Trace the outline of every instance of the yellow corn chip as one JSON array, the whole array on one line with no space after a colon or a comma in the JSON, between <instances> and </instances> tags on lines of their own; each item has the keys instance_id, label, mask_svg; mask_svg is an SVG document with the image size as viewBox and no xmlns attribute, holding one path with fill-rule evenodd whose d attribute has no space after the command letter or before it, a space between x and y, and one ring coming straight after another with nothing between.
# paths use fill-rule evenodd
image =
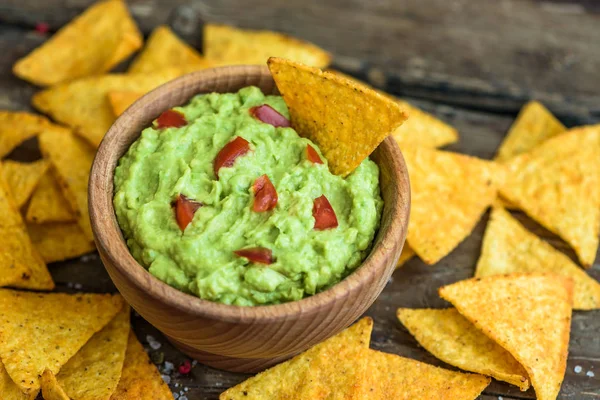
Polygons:
<instances>
[{"instance_id":1,"label":"yellow corn chip","mask_svg":"<svg viewBox=\"0 0 600 400\"><path fill-rule=\"evenodd\" d=\"M18 209L25 204L36 187L41 177L45 173L48 168L49 164L47 160L41 160L29 163L25 163L9 160L3 162L3 167L4 177L9 187Z\"/></svg>"},{"instance_id":2,"label":"yellow corn chip","mask_svg":"<svg viewBox=\"0 0 600 400\"><path fill-rule=\"evenodd\" d=\"M70 400L58 382L54 374L50 370L46 369L43 373L40 380L41 384L43 400Z\"/></svg>"},{"instance_id":3,"label":"yellow corn chip","mask_svg":"<svg viewBox=\"0 0 600 400\"><path fill-rule=\"evenodd\" d=\"M130 331L127 345L125 358L121 377L118 384L117 388L110 398L110 400L172 400L173 396L169 388L154 365L151 361L132 331Z\"/></svg>"},{"instance_id":4,"label":"yellow corn chip","mask_svg":"<svg viewBox=\"0 0 600 400\"><path fill-rule=\"evenodd\" d=\"M310 43L289 36L284 34L270 31L245 30L225 25L206 24L203 33L203 49L206 59L216 64L222 65L235 64L258 64L262 65L271 57L280 57L311 66L321 68L328 66L331 61L331 55L322 49Z\"/></svg>"},{"instance_id":5,"label":"yellow corn chip","mask_svg":"<svg viewBox=\"0 0 600 400\"><path fill-rule=\"evenodd\" d=\"M475 277L481 277L519 272L546 272L564 276L573 280L573 309L588 310L600 308L600 284L577 266L571 259L525 228L505 210L495 207L492 212L484 237L481 254L477 266Z\"/></svg>"},{"instance_id":6,"label":"yellow corn chip","mask_svg":"<svg viewBox=\"0 0 600 400\"><path fill-rule=\"evenodd\" d=\"M329 167L335 174L345 176L352 172L358 165L374 151L376 147L407 118L397 103L353 81L329 72L325 72L286 60L277 58L270 58L268 64L277 86L289 108L292 124L301 136L307 137L317 144L329 163Z\"/></svg>"},{"instance_id":7,"label":"yellow corn chip","mask_svg":"<svg viewBox=\"0 0 600 400\"><path fill-rule=\"evenodd\" d=\"M21 78L42 86L54 85L63 82L91 75L101 74L107 71L141 47L143 42L142 36L130 15L125 4L122 0L107 0L96 3L58 32L41 46L24 58L17 61L13 68L13 72Z\"/></svg>"},{"instance_id":8,"label":"yellow corn chip","mask_svg":"<svg viewBox=\"0 0 600 400\"><path fill-rule=\"evenodd\" d=\"M18 385L15 384L6 371L3 364L0 359L0 399L5 400L33 400L37 396L37 392L30 395L27 395L22 392ZM46 400L54 400L51 398L46 398Z\"/></svg>"},{"instance_id":9,"label":"yellow corn chip","mask_svg":"<svg viewBox=\"0 0 600 400\"><path fill-rule=\"evenodd\" d=\"M25 112L16 112L0 110L0 158L6 156L16 147L23 142L35 136L44 131L48 127L53 125L45 117Z\"/></svg>"},{"instance_id":10,"label":"yellow corn chip","mask_svg":"<svg viewBox=\"0 0 600 400\"><path fill-rule=\"evenodd\" d=\"M212 64L201 56L197 51L179 38L169 27L163 25L155 28L147 41L144 49L136 58L132 63L128 70L129 73L145 73L157 71L167 67L192 66L198 69L210 68Z\"/></svg>"},{"instance_id":11,"label":"yellow corn chip","mask_svg":"<svg viewBox=\"0 0 600 400\"><path fill-rule=\"evenodd\" d=\"M50 263L78 257L91 252L95 250L94 243L85 236L80 226L76 223L48 223L46 224L27 224L27 230L34 246L46 263Z\"/></svg>"},{"instance_id":12,"label":"yellow corn chip","mask_svg":"<svg viewBox=\"0 0 600 400\"><path fill-rule=\"evenodd\" d=\"M113 113L115 117L119 116L136 101L143 96L143 93L134 92L126 91L114 91L107 94L110 105Z\"/></svg>"},{"instance_id":13,"label":"yellow corn chip","mask_svg":"<svg viewBox=\"0 0 600 400\"><path fill-rule=\"evenodd\" d=\"M497 194L495 182L497 178L496 168L493 163L465 155L429 149L422 147L404 147L403 153L409 172L411 187L411 212L407 240L410 246L422 260L428 264L434 264L449 253L470 234L484 212L493 202Z\"/></svg>"},{"instance_id":14,"label":"yellow corn chip","mask_svg":"<svg viewBox=\"0 0 600 400\"><path fill-rule=\"evenodd\" d=\"M558 275L544 274L513 274L502 276L495 276L465 280L439 289L440 296L453 304L458 311L485 334L513 355L527 371L539 400L552 400L557 398L565 374L572 308L572 282Z\"/></svg>"},{"instance_id":15,"label":"yellow corn chip","mask_svg":"<svg viewBox=\"0 0 600 400\"><path fill-rule=\"evenodd\" d=\"M16 384L27 394L40 390L39 378L46 368L55 374L85 344L92 335L104 327L125 304L120 296L92 294L71 295L59 293L50 293L46 294L0 289L0 316L2 320L0 327L0 356L8 373Z\"/></svg>"},{"instance_id":16,"label":"yellow corn chip","mask_svg":"<svg viewBox=\"0 0 600 400\"><path fill-rule=\"evenodd\" d=\"M398 309L397 316L402 323L416 339L421 346L438 358L446 363L468 371L490 376L517 386L523 391L529 389L529 382L527 372L512 355L488 337L460 314L456 309Z\"/></svg>"},{"instance_id":17,"label":"yellow corn chip","mask_svg":"<svg viewBox=\"0 0 600 400\"><path fill-rule=\"evenodd\" d=\"M505 181L500 189L502 195L528 214L532 218L548 229L561 237L574 249L583 265L587 267L592 265L596 256L600 227L600 150L600 125L577 128L549 139L528 153L521 154L506 163L507 169Z\"/></svg>"},{"instance_id":18,"label":"yellow corn chip","mask_svg":"<svg viewBox=\"0 0 600 400\"><path fill-rule=\"evenodd\" d=\"M490 384L490 378L480 375L462 373L448 370L410 359L369 349L364 349L362 357L366 359L368 373L358 389L363 393L361 399L428 400L474 400Z\"/></svg>"},{"instance_id":19,"label":"yellow corn chip","mask_svg":"<svg viewBox=\"0 0 600 400\"><path fill-rule=\"evenodd\" d=\"M409 260L416 255L416 254L409 245L405 243L396 266L396 270L402 266Z\"/></svg>"},{"instance_id":20,"label":"yellow corn chip","mask_svg":"<svg viewBox=\"0 0 600 400\"><path fill-rule=\"evenodd\" d=\"M116 389L120 379L123 367L130 329L129 306L124 306L118 314L101 330L93 335L90 339L60 370L55 380L69 398L81 400L108 400ZM46 391L42 380L42 392Z\"/></svg>"},{"instance_id":21,"label":"yellow corn chip","mask_svg":"<svg viewBox=\"0 0 600 400\"><path fill-rule=\"evenodd\" d=\"M93 240L88 210L87 191L89 174L94 157L95 152L87 143L70 133L47 131L39 136L39 144L42 154L49 159L56 171L58 180L64 196L73 210L78 210L78 222L85 236L89 241Z\"/></svg>"},{"instance_id":22,"label":"yellow corn chip","mask_svg":"<svg viewBox=\"0 0 600 400\"><path fill-rule=\"evenodd\" d=\"M77 216L62 193L59 185L55 177L55 171L49 170L41 178L37 186L32 195L26 214L26 221L38 224L53 222L77 222Z\"/></svg>"},{"instance_id":23,"label":"yellow corn chip","mask_svg":"<svg viewBox=\"0 0 600 400\"><path fill-rule=\"evenodd\" d=\"M502 162L522 153L528 152L549 138L557 135L566 131L566 127L556 119L556 117L540 103L536 101L531 101L524 105L509 130L497 153L496 160Z\"/></svg>"},{"instance_id":24,"label":"yellow corn chip","mask_svg":"<svg viewBox=\"0 0 600 400\"><path fill-rule=\"evenodd\" d=\"M70 126L80 135L97 147L115 119L107 98L107 93L114 91L132 91L145 93L164 83L181 75L182 70L177 68L170 69L146 74L136 74L132 75L120 74L114 74L85 78L69 83L58 85L37 93L33 96L32 103L39 110L50 115L56 120Z\"/></svg>"},{"instance_id":25,"label":"yellow corn chip","mask_svg":"<svg viewBox=\"0 0 600 400\"><path fill-rule=\"evenodd\" d=\"M368 350L373 324L372 318L364 318L349 328L293 358L267 370L253 377L222 393L218 399L223 400L247 399L251 398L257 400L279 398L304 398L298 395L298 391L304 384L309 383L305 390L314 395L317 387L312 386L305 378L310 370L320 365L330 367L329 363L323 357L331 356L336 351L344 351L358 347ZM323 372L316 372L316 376L323 377ZM333 377L327 377L327 383ZM344 371L349 365L345 363Z\"/></svg>"},{"instance_id":26,"label":"yellow corn chip","mask_svg":"<svg viewBox=\"0 0 600 400\"><path fill-rule=\"evenodd\" d=\"M402 149L406 146L440 147L457 142L459 137L456 129L430 114L423 111L407 102L397 99L396 100L399 104L406 112L408 116L408 120L391 134Z\"/></svg>"}]
</instances>

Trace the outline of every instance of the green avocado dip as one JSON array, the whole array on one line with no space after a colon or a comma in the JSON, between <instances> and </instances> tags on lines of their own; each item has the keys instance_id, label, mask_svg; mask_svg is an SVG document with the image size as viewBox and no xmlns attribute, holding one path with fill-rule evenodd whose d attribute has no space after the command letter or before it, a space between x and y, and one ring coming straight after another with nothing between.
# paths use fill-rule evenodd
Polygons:
<instances>
[{"instance_id":1,"label":"green avocado dip","mask_svg":"<svg viewBox=\"0 0 600 400\"><path fill-rule=\"evenodd\" d=\"M281 96L265 96L257 87L246 87L235 93L197 95L189 104L166 112L145 129L118 163L114 179L115 188L114 205L119 224L132 254L154 276L173 287L206 300L241 306L276 304L301 299L329 288L351 273L367 255L379 224L383 202L380 195L378 166L368 158L345 179L330 173L326 161L315 144L299 135L288 124L288 109ZM274 118L276 123L262 122Z\"/></svg>"}]
</instances>

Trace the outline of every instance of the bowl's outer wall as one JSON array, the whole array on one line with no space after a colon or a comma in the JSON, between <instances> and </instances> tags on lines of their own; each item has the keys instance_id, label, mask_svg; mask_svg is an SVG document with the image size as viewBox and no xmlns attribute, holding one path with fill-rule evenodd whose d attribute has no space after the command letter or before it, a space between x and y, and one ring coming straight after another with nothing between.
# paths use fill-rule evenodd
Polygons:
<instances>
[{"instance_id":1,"label":"bowl's outer wall","mask_svg":"<svg viewBox=\"0 0 600 400\"><path fill-rule=\"evenodd\" d=\"M91 220L98 250L105 267L119 291L138 313L169 337L181 350L205 363L219 368L237 371L256 371L308 348L343 330L364 313L382 291L394 269L405 239L410 205L410 191L407 171L401 154L394 140L388 137L371 156L380 167L380 180L384 207L381 225L371 253L360 268L340 283L326 291L299 301L273 306L249 307L236 307L210 302L179 292L153 277L133 259L128 250L117 223L112 203L113 193L113 175L117 162L144 128L164 110L187 103L195 94L213 92L233 92L250 85L258 86L266 94L278 93L267 67L256 66L235 66L202 71L187 75L160 87L145 96L129 108L115 123L106 135L99 149L91 172L89 192Z\"/></svg>"}]
</instances>

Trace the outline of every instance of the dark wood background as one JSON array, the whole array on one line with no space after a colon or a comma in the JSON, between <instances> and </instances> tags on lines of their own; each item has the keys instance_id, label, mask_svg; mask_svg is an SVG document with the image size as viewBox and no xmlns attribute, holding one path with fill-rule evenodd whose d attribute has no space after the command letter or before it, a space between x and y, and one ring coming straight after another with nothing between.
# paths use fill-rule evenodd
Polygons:
<instances>
[{"instance_id":1,"label":"dark wood background","mask_svg":"<svg viewBox=\"0 0 600 400\"><path fill-rule=\"evenodd\" d=\"M335 67L409 100L458 128L462 139L449 149L490 159L520 107L526 100L534 98L542 101L568 126L600 122L600 3L593 0L566 1L512 0L481 1L443 0L128 0L131 11L146 35L158 24L167 23L197 48L201 48L201 21L229 23L248 28L263 28L281 31L315 42L333 53ZM471 277L478 257L488 215L486 214L468 239L436 266L427 266L415 258L396 272L381 296L368 312L376 322L371 347L447 367L421 348L395 318L397 307L443 307L448 305L437 297L438 286ZM10 69L14 61L44 41L46 37L33 31L37 22L47 22L53 32L83 10L92 0L0 0L0 109L28 110L30 97L37 89L12 76ZM574 312L567 372L559 398L573 400L600 399L600 311ZM84 291L102 292L115 290L97 256L90 256L49 266L60 290L73 291L73 283L79 283ZM171 374L171 389L176 392L183 391L189 399L216 399L223 390L245 379L245 375L228 373L197 365L187 377ZM133 324L139 337L146 346L148 333L162 342L162 347L150 353L164 353L166 360L177 365L186 358L173 349L157 331L139 317L133 316ZM522 393L517 388L493 381L480 399L534 399L534 391ZM573 252L561 241L522 215L517 215L527 226L573 258ZM12 158L32 160L39 156L34 140L13 153ZM600 259L589 273L600 280ZM574 373L575 366L581 366L582 372ZM595 377L585 376L591 370Z\"/></svg>"}]
</instances>

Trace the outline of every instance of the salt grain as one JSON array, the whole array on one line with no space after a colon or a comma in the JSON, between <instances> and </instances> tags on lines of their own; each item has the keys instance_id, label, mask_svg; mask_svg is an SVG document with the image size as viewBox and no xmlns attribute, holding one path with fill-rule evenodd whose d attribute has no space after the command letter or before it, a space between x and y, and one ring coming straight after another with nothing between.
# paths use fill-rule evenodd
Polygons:
<instances>
[{"instance_id":1,"label":"salt grain","mask_svg":"<svg viewBox=\"0 0 600 400\"><path fill-rule=\"evenodd\" d=\"M184 395L185 396L181 396L180 395L179 400L188 400L188 398Z\"/></svg>"},{"instance_id":2,"label":"salt grain","mask_svg":"<svg viewBox=\"0 0 600 400\"><path fill-rule=\"evenodd\" d=\"M582 371L582 367L578 365L574 367L574 372L578 374Z\"/></svg>"},{"instance_id":3,"label":"salt grain","mask_svg":"<svg viewBox=\"0 0 600 400\"><path fill-rule=\"evenodd\" d=\"M146 338L146 340L151 348L154 350L157 350L161 348L162 344L156 340L153 336L149 335L147 335Z\"/></svg>"},{"instance_id":4,"label":"salt grain","mask_svg":"<svg viewBox=\"0 0 600 400\"><path fill-rule=\"evenodd\" d=\"M174 364L168 361L166 361L164 362L163 371L164 373L168 374L172 372L173 372L174 368Z\"/></svg>"},{"instance_id":5,"label":"salt grain","mask_svg":"<svg viewBox=\"0 0 600 400\"><path fill-rule=\"evenodd\" d=\"M161 377L163 380L167 385L170 384L171 378L169 375L164 374L162 375L161 376Z\"/></svg>"},{"instance_id":6,"label":"salt grain","mask_svg":"<svg viewBox=\"0 0 600 400\"><path fill-rule=\"evenodd\" d=\"M80 283L76 283L72 286L77 290L81 290L83 287L84 286Z\"/></svg>"},{"instance_id":7,"label":"salt grain","mask_svg":"<svg viewBox=\"0 0 600 400\"><path fill-rule=\"evenodd\" d=\"M172 393L172 394L174 398L174 399L178 399L179 398L179 394L175 392Z\"/></svg>"},{"instance_id":8,"label":"salt grain","mask_svg":"<svg viewBox=\"0 0 600 400\"><path fill-rule=\"evenodd\" d=\"M589 370L586 374L586 376L587 376L591 378L595 376L594 372L590 371Z\"/></svg>"}]
</instances>

